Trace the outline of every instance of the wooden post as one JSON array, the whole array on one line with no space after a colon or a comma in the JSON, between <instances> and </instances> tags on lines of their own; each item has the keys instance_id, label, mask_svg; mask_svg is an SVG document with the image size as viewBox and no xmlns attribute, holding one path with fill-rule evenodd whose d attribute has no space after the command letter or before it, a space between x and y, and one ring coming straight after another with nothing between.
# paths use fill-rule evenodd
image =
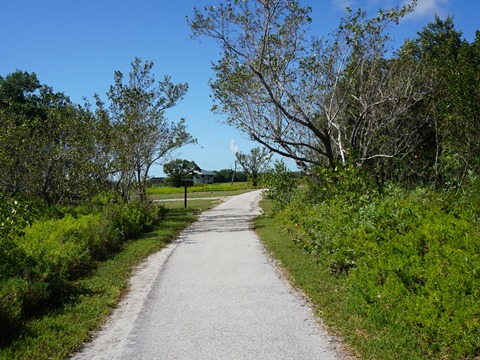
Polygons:
<instances>
[{"instance_id":1,"label":"wooden post","mask_svg":"<svg viewBox=\"0 0 480 360\"><path fill-rule=\"evenodd\" d=\"M184 207L187 208L187 187L189 186L193 186L194 184L194 183L193 179L182 179L181 185L185 186L184 187Z\"/></svg>"},{"instance_id":2,"label":"wooden post","mask_svg":"<svg viewBox=\"0 0 480 360\"><path fill-rule=\"evenodd\" d=\"M187 186L184 186L184 207L186 210L187 206Z\"/></svg>"}]
</instances>

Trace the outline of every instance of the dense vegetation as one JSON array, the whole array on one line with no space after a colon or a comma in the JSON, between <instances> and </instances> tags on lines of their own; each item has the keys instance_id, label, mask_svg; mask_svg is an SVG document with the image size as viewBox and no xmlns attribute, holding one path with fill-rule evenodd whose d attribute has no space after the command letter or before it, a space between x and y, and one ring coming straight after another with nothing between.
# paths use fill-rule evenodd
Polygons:
<instances>
[{"instance_id":1,"label":"dense vegetation","mask_svg":"<svg viewBox=\"0 0 480 360\"><path fill-rule=\"evenodd\" d=\"M477 178L470 178L461 192L439 191L432 187L419 187L407 190L394 184L383 185L381 192L348 173L341 183L332 184L328 190L314 183L303 187L289 186L273 188L266 193L271 202L268 227L264 220L259 220L259 232L271 230L267 244L291 273L297 286L302 287L321 309L323 317L365 358L391 359L422 359L426 358L471 359L480 357L480 231L479 223L480 209L479 197L480 185ZM290 249L293 242L298 251ZM289 203L284 202L283 198L291 199Z\"/></svg>"},{"instance_id":2,"label":"dense vegetation","mask_svg":"<svg viewBox=\"0 0 480 360\"><path fill-rule=\"evenodd\" d=\"M75 281L84 277L96 268L98 261L104 260L122 248L125 241L138 236L143 232L153 229L163 217L164 213L161 208L139 203L129 204L106 198L92 202L90 206L77 207L73 209L56 210L51 216L47 214L31 216L23 204L16 201L3 203L3 220L9 223L2 223L2 239L0 257L0 335L2 342L9 340L22 325L24 320L69 297L74 288Z\"/></svg>"},{"instance_id":3,"label":"dense vegetation","mask_svg":"<svg viewBox=\"0 0 480 360\"><path fill-rule=\"evenodd\" d=\"M291 0L226 0L218 6L195 12L190 24L195 35L213 37L224 47L223 57L213 67L216 77L211 83L216 107L228 115L228 121L269 151L294 160L306 176L299 181L279 161L263 177L275 225L280 224L296 245L295 260L315 269L302 280L308 291L317 282L325 286L325 295L315 290L314 297L359 352L368 358L480 358L480 249L478 224L480 213L480 31L470 43L455 26L453 18L436 18L394 51L387 29L414 9L415 1L399 9L385 10L370 19L364 11L347 11L338 28L327 37L310 37L311 9ZM0 78L0 323L0 339L6 341L33 315L68 297L77 282L129 239L155 226L165 212L148 204L146 188L150 166L174 149L195 141L188 133L183 120L173 125L166 121L165 111L178 103L187 91L187 84L174 85L168 77L157 83L151 74L152 63L135 59L127 83L117 71L106 104L96 95L95 106L72 104L67 96L41 84L34 73L19 71ZM234 170L218 171L217 181L231 182ZM251 158L265 159L267 152L259 149ZM239 153L239 163L248 164Z\"/></svg>"},{"instance_id":4,"label":"dense vegetation","mask_svg":"<svg viewBox=\"0 0 480 360\"><path fill-rule=\"evenodd\" d=\"M214 171L216 175L215 174L214 181L216 183L228 183L233 181L234 182L243 182L247 181L247 174L243 171L239 171L236 169L221 169L223 170Z\"/></svg>"},{"instance_id":5,"label":"dense vegetation","mask_svg":"<svg viewBox=\"0 0 480 360\"><path fill-rule=\"evenodd\" d=\"M423 28L415 39L408 39L396 50L387 30L414 9L415 1L401 8L381 11L374 17L369 17L365 12L348 10L337 29L327 36L315 36L310 28L311 9L294 0L243 1L226 0L219 5L195 11L190 23L194 35L214 38L224 50L223 57L212 67L217 77L211 84L216 103L213 108L229 115L226 121L272 152L294 160L300 169L319 182L316 170L328 168L334 171L352 166L360 168L380 185L388 181L401 182L405 185L432 184L441 187L459 186L469 171L478 172L480 147L478 129L480 86L480 32L471 43L462 38L462 33L454 27L453 18L438 18Z\"/></svg>"},{"instance_id":6,"label":"dense vegetation","mask_svg":"<svg viewBox=\"0 0 480 360\"><path fill-rule=\"evenodd\" d=\"M146 188L149 170L152 164L175 149L195 140L186 131L184 121L168 123L164 111L174 105L185 95L187 84L174 85L168 76L156 84L151 71L153 64L136 58L133 64L128 83L124 83L122 74L116 71L113 85L107 95L109 102L107 107L96 94L96 107L73 104L67 96L41 84L34 73L18 71L0 78L0 157L2 161L0 172L0 345L4 345L14 338L28 319L62 302L75 292L75 284L94 270L99 262L121 249L126 241L153 229L164 218L165 209L151 204L146 197Z\"/></svg>"},{"instance_id":7,"label":"dense vegetation","mask_svg":"<svg viewBox=\"0 0 480 360\"><path fill-rule=\"evenodd\" d=\"M347 339L367 358L478 358L480 354L480 256L478 219L479 215L480 117L480 31L472 41L465 40L451 17L435 19L395 50L387 29L415 9L415 1L401 8L382 11L370 18L365 12L348 10L337 29L327 37L311 37L311 10L295 0L241 1L225 0L218 6L196 10L190 24L194 35L214 38L224 49L223 57L212 67L216 74L212 87L217 108L228 115L228 122L271 151L294 160L307 177L299 184L282 163L277 163L265 176L274 224L281 225L306 258L292 260L286 255L282 262L293 264L316 262L317 269L303 278L307 293L321 283L330 297L338 296L338 304L323 302L320 289L316 295L323 310L338 321ZM281 247L292 249L285 242Z\"/></svg>"}]
</instances>

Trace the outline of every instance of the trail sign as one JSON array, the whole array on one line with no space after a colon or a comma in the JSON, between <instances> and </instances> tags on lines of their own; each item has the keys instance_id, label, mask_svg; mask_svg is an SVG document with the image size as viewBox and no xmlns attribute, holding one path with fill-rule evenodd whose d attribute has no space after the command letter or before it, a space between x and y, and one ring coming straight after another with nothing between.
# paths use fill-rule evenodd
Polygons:
<instances>
[{"instance_id":1,"label":"trail sign","mask_svg":"<svg viewBox=\"0 0 480 360\"><path fill-rule=\"evenodd\" d=\"M184 188L184 208L187 208L187 187L195 185L193 179L187 178L184 179L182 179L181 184Z\"/></svg>"},{"instance_id":2,"label":"trail sign","mask_svg":"<svg viewBox=\"0 0 480 360\"><path fill-rule=\"evenodd\" d=\"M194 183L193 179L182 179L180 183L181 185L181 186L185 187L189 187L190 185L190 187L194 185Z\"/></svg>"}]
</instances>

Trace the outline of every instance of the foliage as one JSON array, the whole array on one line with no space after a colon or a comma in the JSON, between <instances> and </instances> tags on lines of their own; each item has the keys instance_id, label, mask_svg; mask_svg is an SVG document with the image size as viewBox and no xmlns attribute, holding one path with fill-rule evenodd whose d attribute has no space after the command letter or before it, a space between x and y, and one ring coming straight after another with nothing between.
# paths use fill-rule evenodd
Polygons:
<instances>
[{"instance_id":1,"label":"foliage","mask_svg":"<svg viewBox=\"0 0 480 360\"><path fill-rule=\"evenodd\" d=\"M0 332L3 337L10 335L11 329L20 326L24 319L47 304L57 301L70 293L73 282L89 273L96 265L97 261L102 260L120 249L125 240L137 237L140 233L151 230L165 214L164 209L138 202L128 205L122 202L110 203L94 214L80 215L63 214L62 218L38 221L27 226L23 218L17 227L10 231L8 243L2 241L2 263L0 269L0 313L1 325Z\"/></svg>"},{"instance_id":2,"label":"foliage","mask_svg":"<svg viewBox=\"0 0 480 360\"><path fill-rule=\"evenodd\" d=\"M236 160L242 167L244 171L247 175L249 179L252 183L254 187L258 186L258 183L260 175L267 167L270 161L273 154L265 148L256 147L251 149L250 153L244 154L246 153L238 152L236 154Z\"/></svg>"},{"instance_id":3,"label":"foliage","mask_svg":"<svg viewBox=\"0 0 480 360\"><path fill-rule=\"evenodd\" d=\"M427 183L446 188L460 187L468 171L478 171L480 148L478 129L479 100L480 32L472 43L462 39L462 33L455 29L452 16L443 20L438 17L423 28L416 39L408 40L398 49L393 49L388 27L415 9L416 1L408 2L401 8L379 11L377 16L369 17L363 10L353 11L348 8L338 27L328 36L310 38L308 27L311 22L311 9L296 1L283 0L261 1L243 1L225 0L220 5L195 11L190 23L193 35L214 38L224 49L223 57L213 67L217 77L211 84L216 103L213 108L228 114L228 122L271 151L295 160L300 169L317 181L315 168L329 168L335 170L350 166L363 167L379 184L391 181L399 181L413 186Z\"/></svg>"},{"instance_id":4,"label":"foliage","mask_svg":"<svg viewBox=\"0 0 480 360\"><path fill-rule=\"evenodd\" d=\"M432 182L442 187L458 187L465 178L466 173L471 170L478 171L480 148L478 140L478 126L480 109L479 96L480 79L478 75L480 48L480 37L478 32L473 44L462 39L462 33L455 28L452 16L443 20L436 16L435 20L425 26L413 42L407 42L403 50L421 64L426 75L425 79L431 89L427 100L421 110L428 113L429 120L428 124L429 138L421 150L424 154L418 158L427 158L430 164L434 164L425 175L429 176Z\"/></svg>"},{"instance_id":5,"label":"foliage","mask_svg":"<svg viewBox=\"0 0 480 360\"><path fill-rule=\"evenodd\" d=\"M95 161L95 153L97 145L96 132L97 124L87 109L72 104L69 98L62 93L54 92L52 88L46 85L41 85L34 73L18 71L0 78L0 157L2 159L2 167L0 171L0 193L17 198L27 198L33 201L41 200L48 205L75 202L82 199L88 199L91 192L98 191L104 179L100 174L100 164Z\"/></svg>"},{"instance_id":6,"label":"foliage","mask_svg":"<svg viewBox=\"0 0 480 360\"><path fill-rule=\"evenodd\" d=\"M243 182L247 181L247 174L243 171L239 171L232 169L223 169L218 171L214 171L216 174L214 178L214 182L217 183L231 183L233 178L233 182Z\"/></svg>"},{"instance_id":7,"label":"foliage","mask_svg":"<svg viewBox=\"0 0 480 360\"><path fill-rule=\"evenodd\" d=\"M174 84L168 76L157 83L152 73L153 63L149 61L144 62L137 57L131 64L128 83L124 85L124 76L119 70L114 73L114 83L107 94L110 104L106 110L103 103L97 95L97 116L106 118L109 125L109 136L108 149L113 160L112 169L117 189L126 203L135 200L146 201L146 190L149 170L153 164L166 157L173 151L187 144L195 142L194 138L187 132L184 119L171 123L167 121L165 114L166 110L173 107L184 97L188 88L188 84Z\"/></svg>"},{"instance_id":8,"label":"foliage","mask_svg":"<svg viewBox=\"0 0 480 360\"><path fill-rule=\"evenodd\" d=\"M162 166L165 174L168 175L167 184L170 184L176 187L180 187L183 179L193 177L196 171L200 171L200 169L196 163L193 161L179 159L166 163Z\"/></svg>"},{"instance_id":9,"label":"foliage","mask_svg":"<svg viewBox=\"0 0 480 360\"><path fill-rule=\"evenodd\" d=\"M331 276L339 278L346 293L345 303L361 320L355 327L368 322L371 332L381 332L388 326L414 335L422 352L426 357L473 358L479 354L480 323L476 320L480 314L479 300L480 296L480 255L478 217L480 213L479 203L475 200L478 189L459 195L437 192L427 188L419 188L407 191L390 184L382 193L359 194L354 197L337 194L320 202L308 203L301 196L278 215L298 245L313 256L330 271Z\"/></svg>"},{"instance_id":10,"label":"foliage","mask_svg":"<svg viewBox=\"0 0 480 360\"><path fill-rule=\"evenodd\" d=\"M9 198L0 198L0 239L4 240L23 235L23 229L32 222L36 216L35 212L28 202L22 202Z\"/></svg>"},{"instance_id":11,"label":"foliage","mask_svg":"<svg viewBox=\"0 0 480 360\"><path fill-rule=\"evenodd\" d=\"M417 146L419 129L424 121L418 116L413 116L411 111L425 96L422 79L418 74L421 68L414 62L386 60L386 55L390 50L386 28L412 10L412 5L380 12L377 17L368 18L364 12L348 10L336 31L328 38L307 37L311 8L301 6L300 2L287 0L259 1L242 1L226 0L219 5L206 8L203 12L196 9L190 24L194 35L210 37L218 41L224 51L223 57L213 68L217 76L211 87L218 107L229 116L228 123L235 126L269 150L294 160L301 169L313 176L312 166L327 166L332 169L351 163L361 166L378 158L387 159L405 156Z\"/></svg>"},{"instance_id":12,"label":"foliage","mask_svg":"<svg viewBox=\"0 0 480 360\"><path fill-rule=\"evenodd\" d=\"M283 161L275 161L273 168L266 171L262 178L262 184L268 188L265 192L266 198L270 199L274 205L274 211L277 211L285 207L290 204L294 197L296 189L298 185L294 175L287 169Z\"/></svg>"}]
</instances>

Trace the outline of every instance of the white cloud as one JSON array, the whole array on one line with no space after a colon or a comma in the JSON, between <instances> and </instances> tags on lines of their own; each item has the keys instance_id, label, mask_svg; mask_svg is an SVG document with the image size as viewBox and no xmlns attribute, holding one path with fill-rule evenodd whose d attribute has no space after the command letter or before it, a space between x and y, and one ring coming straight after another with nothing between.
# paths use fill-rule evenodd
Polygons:
<instances>
[{"instance_id":1,"label":"white cloud","mask_svg":"<svg viewBox=\"0 0 480 360\"><path fill-rule=\"evenodd\" d=\"M414 12L408 15L407 18L414 19L429 17L433 17L434 14L438 14L440 17L444 17L448 13L447 9L449 5L449 0L418 0L417 5L414 10ZM412 2L406 0L402 2L405 4Z\"/></svg>"},{"instance_id":2,"label":"white cloud","mask_svg":"<svg viewBox=\"0 0 480 360\"><path fill-rule=\"evenodd\" d=\"M338 8L343 10L347 7L354 9L360 7L366 10L371 11L378 8L386 9L401 5L403 6L412 2L412 0L336 0L332 0L333 5ZM426 17L432 17L435 13L442 17L446 16L448 13L448 8L450 4L450 0L417 0L417 5L413 13L409 14L407 17L412 19L416 19Z\"/></svg>"},{"instance_id":3,"label":"white cloud","mask_svg":"<svg viewBox=\"0 0 480 360\"><path fill-rule=\"evenodd\" d=\"M239 149L237 145L236 146L235 141L236 140L232 139L230 141L230 149L235 155L239 150Z\"/></svg>"},{"instance_id":4,"label":"white cloud","mask_svg":"<svg viewBox=\"0 0 480 360\"><path fill-rule=\"evenodd\" d=\"M353 8L356 2L355 0L333 0L333 5L343 10L348 7Z\"/></svg>"}]
</instances>

